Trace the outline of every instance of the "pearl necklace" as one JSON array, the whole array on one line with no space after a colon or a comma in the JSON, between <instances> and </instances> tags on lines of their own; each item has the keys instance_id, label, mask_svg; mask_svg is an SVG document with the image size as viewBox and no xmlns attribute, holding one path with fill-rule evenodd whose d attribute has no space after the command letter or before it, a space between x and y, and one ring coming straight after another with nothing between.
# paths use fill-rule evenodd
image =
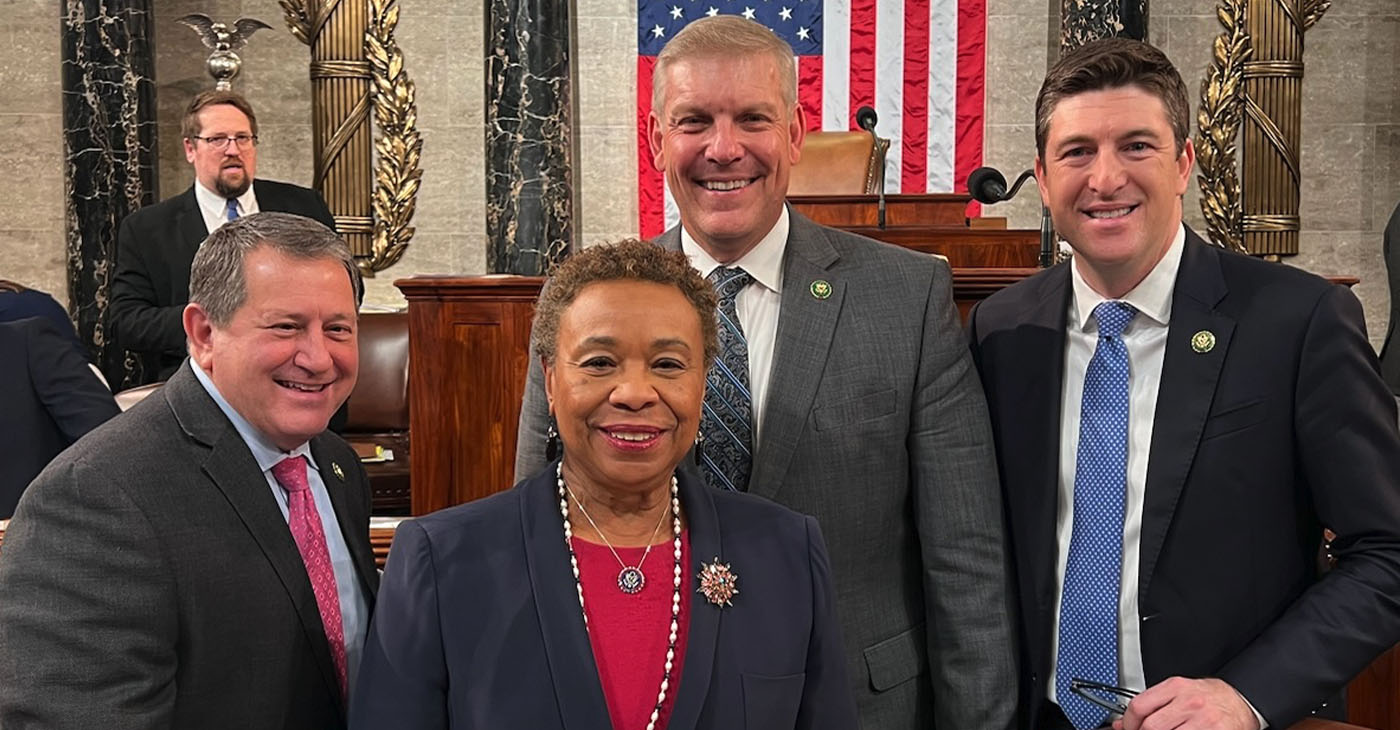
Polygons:
<instances>
[{"instance_id":1,"label":"pearl necklace","mask_svg":"<svg viewBox=\"0 0 1400 730\"><path fill-rule=\"evenodd\" d=\"M679 628L679 617L681 601L682 567L682 533L677 480L673 473L671 480L671 511L673 518L674 570L673 584L674 588L672 605L670 629L664 669L656 704L650 716L646 730L654 730L667 694L674 661ZM569 499L570 491L562 477L562 460L556 470L559 502L565 540L576 585L580 608L586 631L588 626L578 562L572 544L572 530L569 515Z\"/></svg>"}]
</instances>

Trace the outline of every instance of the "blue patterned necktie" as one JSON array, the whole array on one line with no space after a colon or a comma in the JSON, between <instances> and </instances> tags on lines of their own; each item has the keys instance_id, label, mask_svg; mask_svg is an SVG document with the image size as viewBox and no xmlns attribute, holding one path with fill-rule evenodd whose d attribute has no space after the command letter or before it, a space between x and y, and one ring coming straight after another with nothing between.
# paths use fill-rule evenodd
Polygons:
<instances>
[{"instance_id":1,"label":"blue patterned necktie","mask_svg":"<svg viewBox=\"0 0 1400 730\"><path fill-rule=\"evenodd\" d=\"M1120 301L1104 301L1094 308L1099 338L1085 374L1074 485L1072 533L1066 566L1059 625L1059 643L1055 685L1058 703L1075 728L1085 730L1103 725L1109 712L1070 692L1070 679L1083 679L1116 686L1118 682L1118 614L1122 560L1122 534L1125 510L1129 404L1129 359L1121 334L1137 312L1132 306Z\"/></svg>"},{"instance_id":2,"label":"blue patterned necktie","mask_svg":"<svg viewBox=\"0 0 1400 730\"><path fill-rule=\"evenodd\" d=\"M229 198L226 202L226 215L227 221L231 221L235 220L239 217L238 206L238 202L237 198Z\"/></svg>"},{"instance_id":3,"label":"blue patterned necktie","mask_svg":"<svg viewBox=\"0 0 1400 730\"><path fill-rule=\"evenodd\" d=\"M720 353L708 371L701 422L704 444L702 451L701 470L708 484L713 487L737 491L747 490L752 461L753 428L747 342L736 313L736 297L754 278L741 268L718 267L707 277L718 293L718 334Z\"/></svg>"}]
</instances>

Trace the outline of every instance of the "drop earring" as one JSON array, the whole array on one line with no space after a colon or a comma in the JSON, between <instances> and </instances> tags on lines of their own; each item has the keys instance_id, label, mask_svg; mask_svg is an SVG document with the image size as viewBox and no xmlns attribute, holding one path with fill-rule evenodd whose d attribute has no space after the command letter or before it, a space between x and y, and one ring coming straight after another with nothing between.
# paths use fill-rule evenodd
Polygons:
<instances>
[{"instance_id":1,"label":"drop earring","mask_svg":"<svg viewBox=\"0 0 1400 730\"><path fill-rule=\"evenodd\" d=\"M562 445L554 418L550 417L546 438L545 454L547 461L552 462L559 458Z\"/></svg>"}]
</instances>

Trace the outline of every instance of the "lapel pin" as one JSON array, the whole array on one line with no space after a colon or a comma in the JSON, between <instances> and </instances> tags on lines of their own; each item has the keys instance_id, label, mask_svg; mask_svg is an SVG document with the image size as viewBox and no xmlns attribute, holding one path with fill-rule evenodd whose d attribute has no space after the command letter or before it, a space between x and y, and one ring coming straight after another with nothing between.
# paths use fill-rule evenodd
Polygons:
<instances>
[{"instance_id":1,"label":"lapel pin","mask_svg":"<svg viewBox=\"0 0 1400 730\"><path fill-rule=\"evenodd\" d=\"M732 607L731 598L738 593L737 586L737 576L731 569L729 563L723 563L716 557L711 563L702 563L702 569L698 576L700 585L697 591L703 595L711 603L722 608L726 606Z\"/></svg>"},{"instance_id":2,"label":"lapel pin","mask_svg":"<svg viewBox=\"0 0 1400 730\"><path fill-rule=\"evenodd\" d=\"M1191 340L1192 349L1197 353L1202 354L1210 352L1214 347L1216 343L1216 339L1214 334L1207 330L1201 330L1194 334Z\"/></svg>"},{"instance_id":3,"label":"lapel pin","mask_svg":"<svg viewBox=\"0 0 1400 730\"><path fill-rule=\"evenodd\" d=\"M824 300L829 298L832 293L832 287L830 283L825 280L818 279L812 282L810 286L810 291L813 297L819 300Z\"/></svg>"},{"instance_id":4,"label":"lapel pin","mask_svg":"<svg viewBox=\"0 0 1400 730\"><path fill-rule=\"evenodd\" d=\"M344 473L342 469L338 463L332 462L332 470L335 475L342 483L345 479Z\"/></svg>"}]
</instances>

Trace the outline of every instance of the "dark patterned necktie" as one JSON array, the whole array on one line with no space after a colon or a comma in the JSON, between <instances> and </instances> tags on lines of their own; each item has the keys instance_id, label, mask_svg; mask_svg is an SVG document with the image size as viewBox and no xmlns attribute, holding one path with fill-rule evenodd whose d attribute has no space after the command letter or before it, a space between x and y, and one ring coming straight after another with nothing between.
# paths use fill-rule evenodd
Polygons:
<instances>
[{"instance_id":1,"label":"dark patterned necktie","mask_svg":"<svg viewBox=\"0 0 1400 730\"><path fill-rule=\"evenodd\" d=\"M746 491L752 465L753 421L747 342L736 313L736 296L754 279L744 269L718 267L707 277L718 293L718 334L720 353L708 371L701 425L704 441L701 460L701 470L708 484L713 487L738 491Z\"/></svg>"},{"instance_id":2,"label":"dark patterned necktie","mask_svg":"<svg viewBox=\"0 0 1400 730\"><path fill-rule=\"evenodd\" d=\"M1120 301L1105 301L1095 307L1093 315L1098 323L1098 342L1085 373L1074 486L1072 532L1066 565L1059 626L1059 645L1055 681L1058 704L1077 730L1101 727L1109 713L1070 691L1071 679L1084 679L1108 685L1119 684L1118 649L1119 630L1118 615L1122 562L1122 536L1125 512L1129 406L1129 359L1121 334L1137 312L1132 306Z\"/></svg>"}]
</instances>

